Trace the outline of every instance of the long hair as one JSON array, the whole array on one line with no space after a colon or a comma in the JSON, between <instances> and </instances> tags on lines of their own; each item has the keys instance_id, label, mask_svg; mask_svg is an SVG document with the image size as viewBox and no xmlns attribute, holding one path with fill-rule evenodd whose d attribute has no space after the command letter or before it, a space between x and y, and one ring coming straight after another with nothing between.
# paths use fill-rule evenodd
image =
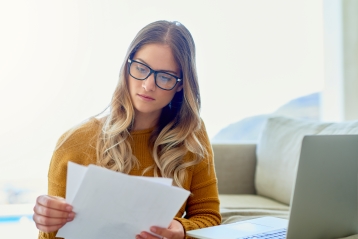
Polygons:
<instances>
[{"instance_id":1,"label":"long hair","mask_svg":"<svg viewBox=\"0 0 358 239\"><path fill-rule=\"evenodd\" d=\"M112 98L108 114L103 120L102 128L98 138L96 148L98 164L113 170L125 173L129 173L133 167L138 166L138 160L132 153L129 140L131 131L134 121L135 113L128 88L128 59L134 56L144 45L156 43L169 46L181 71L183 90L176 93L170 103L163 108L157 127L153 130L148 143L148 148L151 152L155 162L153 166L144 170L143 174L147 171L153 169L155 176L173 178L175 184L181 187L186 175L186 169L198 163L205 158L208 153L205 146L199 141L197 133L202 126L199 113L201 104L196 66L195 45L192 36L185 26L178 22L156 21L146 26L138 32L130 45L120 70L119 81ZM190 152L192 159L184 161L184 156Z\"/></svg>"}]
</instances>

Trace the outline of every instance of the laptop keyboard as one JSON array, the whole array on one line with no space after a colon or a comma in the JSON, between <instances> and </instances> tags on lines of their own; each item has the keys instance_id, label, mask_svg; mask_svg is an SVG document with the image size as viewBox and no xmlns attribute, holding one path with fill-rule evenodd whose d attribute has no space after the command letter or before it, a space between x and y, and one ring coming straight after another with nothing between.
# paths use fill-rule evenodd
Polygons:
<instances>
[{"instance_id":1,"label":"laptop keyboard","mask_svg":"<svg viewBox=\"0 0 358 239\"><path fill-rule=\"evenodd\" d=\"M257 234L253 236L245 237L239 239L285 239L286 237L286 235L287 229L280 229L276 230L259 234Z\"/></svg>"}]
</instances>

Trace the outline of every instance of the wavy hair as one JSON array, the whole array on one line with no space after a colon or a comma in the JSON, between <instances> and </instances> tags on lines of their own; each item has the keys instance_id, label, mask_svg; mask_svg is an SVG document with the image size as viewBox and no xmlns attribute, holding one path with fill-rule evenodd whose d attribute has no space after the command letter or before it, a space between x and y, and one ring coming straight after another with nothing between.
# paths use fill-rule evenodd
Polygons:
<instances>
[{"instance_id":1,"label":"wavy hair","mask_svg":"<svg viewBox=\"0 0 358 239\"><path fill-rule=\"evenodd\" d=\"M129 173L133 167L138 166L138 160L132 153L129 141L131 131L134 121L135 113L128 88L128 64L127 59L133 57L144 45L156 43L169 46L181 71L183 90L176 93L170 104L163 108L158 124L151 134L148 146L156 164L144 170L143 174L147 171L153 169L155 176L173 178L175 184L181 187L186 175L186 169L198 163L205 158L208 153L205 145L201 144L197 134L202 125L199 113L201 104L196 66L195 45L192 36L185 26L178 22L156 21L146 26L138 32L130 45L120 70L119 81L112 98L108 115L103 118L103 125L97 141L96 147L98 164L113 170L125 173ZM194 159L183 162L184 156L190 151Z\"/></svg>"}]
</instances>

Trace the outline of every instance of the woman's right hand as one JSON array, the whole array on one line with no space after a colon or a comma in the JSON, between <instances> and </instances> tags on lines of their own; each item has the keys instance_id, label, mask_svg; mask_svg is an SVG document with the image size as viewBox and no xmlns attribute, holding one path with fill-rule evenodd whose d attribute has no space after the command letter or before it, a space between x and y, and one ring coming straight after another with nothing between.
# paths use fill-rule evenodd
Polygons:
<instances>
[{"instance_id":1,"label":"woman's right hand","mask_svg":"<svg viewBox=\"0 0 358 239\"><path fill-rule=\"evenodd\" d=\"M64 198L46 195L42 195L37 198L36 203L33 209L34 211L33 219L35 222L36 226L40 231L47 232L52 232L56 231L66 224L67 222L72 221L75 215L73 211L73 207L67 203Z\"/></svg>"}]
</instances>

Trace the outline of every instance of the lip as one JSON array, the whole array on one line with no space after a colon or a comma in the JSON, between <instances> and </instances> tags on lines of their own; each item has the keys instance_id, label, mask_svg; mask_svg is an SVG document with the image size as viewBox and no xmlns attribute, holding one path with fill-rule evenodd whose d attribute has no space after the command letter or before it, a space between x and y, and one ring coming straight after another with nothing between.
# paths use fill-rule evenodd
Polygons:
<instances>
[{"instance_id":1,"label":"lip","mask_svg":"<svg viewBox=\"0 0 358 239\"><path fill-rule=\"evenodd\" d=\"M137 94L140 98L146 101L154 101L155 99L149 96L140 94Z\"/></svg>"}]
</instances>

